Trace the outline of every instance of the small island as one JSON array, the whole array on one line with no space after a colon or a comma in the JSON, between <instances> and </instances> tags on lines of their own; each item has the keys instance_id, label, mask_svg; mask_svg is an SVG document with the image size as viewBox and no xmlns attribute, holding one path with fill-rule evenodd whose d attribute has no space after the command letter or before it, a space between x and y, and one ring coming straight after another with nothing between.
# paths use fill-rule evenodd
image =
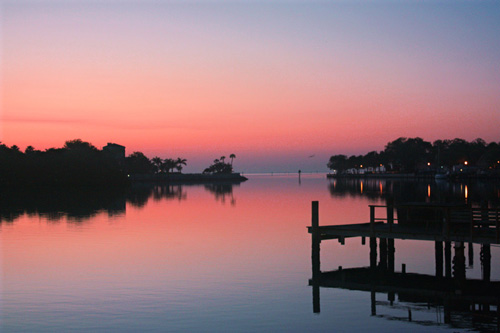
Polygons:
<instances>
[{"instance_id":1,"label":"small island","mask_svg":"<svg viewBox=\"0 0 500 333\"><path fill-rule=\"evenodd\" d=\"M75 186L96 187L125 186L134 182L191 183L228 182L234 183L244 181L248 179L239 173L233 172L233 162L236 157L235 153L229 156L230 162L226 162L226 156L217 159L201 173L182 173L183 166L187 165L187 160L183 158L161 158L157 156L150 159L141 152L134 152L128 156L125 155L125 147L115 143L109 143L100 150L90 143L78 139L66 141L62 148L52 148L41 151L29 145L23 153L16 145L10 147L0 142L0 186L4 187L15 186Z\"/></svg>"}]
</instances>

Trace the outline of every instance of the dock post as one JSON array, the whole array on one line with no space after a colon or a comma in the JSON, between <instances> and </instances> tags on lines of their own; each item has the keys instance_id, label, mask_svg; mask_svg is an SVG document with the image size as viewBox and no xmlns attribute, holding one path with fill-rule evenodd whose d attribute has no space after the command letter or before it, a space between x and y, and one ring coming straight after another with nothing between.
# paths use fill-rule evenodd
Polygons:
<instances>
[{"instance_id":1,"label":"dock post","mask_svg":"<svg viewBox=\"0 0 500 333\"><path fill-rule=\"evenodd\" d=\"M370 267L372 271L373 273L377 265L377 241L375 237L370 237Z\"/></svg>"},{"instance_id":2,"label":"dock post","mask_svg":"<svg viewBox=\"0 0 500 333\"><path fill-rule=\"evenodd\" d=\"M447 241L445 241L445 252L444 250L445 258L445 274L446 278L451 278L451 242Z\"/></svg>"},{"instance_id":3,"label":"dock post","mask_svg":"<svg viewBox=\"0 0 500 333\"><path fill-rule=\"evenodd\" d=\"M491 271L491 251L490 244L482 244L481 247L480 257L481 261L482 271L482 277L484 281L490 281Z\"/></svg>"},{"instance_id":4,"label":"dock post","mask_svg":"<svg viewBox=\"0 0 500 333\"><path fill-rule=\"evenodd\" d=\"M319 205L318 201L312 201L312 219L311 223L312 229L312 271L313 293L313 313L320 313L320 293L319 289L320 277L321 272L320 269L320 249L321 235L319 229Z\"/></svg>"},{"instance_id":5,"label":"dock post","mask_svg":"<svg viewBox=\"0 0 500 333\"><path fill-rule=\"evenodd\" d=\"M376 293L373 288L371 291L371 314L372 316L376 316Z\"/></svg>"},{"instance_id":6,"label":"dock post","mask_svg":"<svg viewBox=\"0 0 500 333\"><path fill-rule=\"evenodd\" d=\"M387 199L387 221L389 229L389 232L392 232L392 228L394 221L394 208L393 199L391 198L389 199Z\"/></svg>"},{"instance_id":7,"label":"dock post","mask_svg":"<svg viewBox=\"0 0 500 333\"><path fill-rule=\"evenodd\" d=\"M370 230L372 238L374 236L375 218L375 208L374 206L370 206Z\"/></svg>"},{"instance_id":8,"label":"dock post","mask_svg":"<svg viewBox=\"0 0 500 333\"><path fill-rule=\"evenodd\" d=\"M436 277L438 277L442 278L443 276L443 242L441 241L435 241L435 273Z\"/></svg>"},{"instance_id":9,"label":"dock post","mask_svg":"<svg viewBox=\"0 0 500 333\"><path fill-rule=\"evenodd\" d=\"M393 239L389 239L387 240L388 244L388 268L389 272L394 273L395 269L395 240Z\"/></svg>"},{"instance_id":10,"label":"dock post","mask_svg":"<svg viewBox=\"0 0 500 333\"><path fill-rule=\"evenodd\" d=\"M317 281L313 281L313 313L320 313L320 289L319 282Z\"/></svg>"},{"instance_id":11,"label":"dock post","mask_svg":"<svg viewBox=\"0 0 500 333\"><path fill-rule=\"evenodd\" d=\"M474 255L473 244L474 243L470 242L468 244L468 261L469 267L473 267L474 263Z\"/></svg>"},{"instance_id":12,"label":"dock post","mask_svg":"<svg viewBox=\"0 0 500 333\"><path fill-rule=\"evenodd\" d=\"M381 269L386 270L388 266L388 262L387 239L385 238L380 238L379 244L380 252L380 260L379 265Z\"/></svg>"},{"instance_id":13,"label":"dock post","mask_svg":"<svg viewBox=\"0 0 500 333\"><path fill-rule=\"evenodd\" d=\"M319 229L319 205L318 201L313 201L312 204L312 258L313 274L313 278L319 278L320 272L320 249L321 235Z\"/></svg>"},{"instance_id":14,"label":"dock post","mask_svg":"<svg viewBox=\"0 0 500 333\"><path fill-rule=\"evenodd\" d=\"M455 254L453 260L453 277L460 280L465 280L466 276L465 267L465 247L463 242L455 242L454 249Z\"/></svg>"}]
</instances>

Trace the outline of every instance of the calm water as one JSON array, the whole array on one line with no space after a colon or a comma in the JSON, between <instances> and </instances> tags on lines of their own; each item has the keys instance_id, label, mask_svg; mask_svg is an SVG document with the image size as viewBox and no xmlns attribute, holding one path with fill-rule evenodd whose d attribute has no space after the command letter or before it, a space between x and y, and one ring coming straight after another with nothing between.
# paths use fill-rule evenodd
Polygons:
<instances>
[{"instance_id":1,"label":"calm water","mask_svg":"<svg viewBox=\"0 0 500 333\"><path fill-rule=\"evenodd\" d=\"M443 309L423 302L405 301L396 296L391 306L385 293L376 293L376 315L372 315L371 292L333 288L321 288L321 313L313 313L312 287L308 285L311 277L311 239L306 228L311 222L311 200L319 200L321 225L365 222L369 220L368 204L384 204L387 195L394 196L394 201L429 201L441 199L478 203L485 199L497 205L500 194L495 184L460 184L369 181L333 182L320 175L302 175L300 183L297 175L249 176L250 180L239 185L205 185L175 186L152 189L145 187L126 193L25 193L2 196L0 232L1 248L1 308L0 329L5 332L132 331L289 331L367 331L394 332L406 329L413 331L455 331L496 329L496 323L482 323L466 313L452 313L452 324L445 324ZM333 239L321 244L322 271L370 265L369 246L356 239L346 239L345 246ZM405 263L408 272L434 275L434 242L396 241L395 270ZM480 249L475 245L472 266L468 257L467 278L481 278ZM500 249L492 246L492 280L500 280ZM412 321L408 322L408 308L412 308Z\"/></svg>"}]
</instances>

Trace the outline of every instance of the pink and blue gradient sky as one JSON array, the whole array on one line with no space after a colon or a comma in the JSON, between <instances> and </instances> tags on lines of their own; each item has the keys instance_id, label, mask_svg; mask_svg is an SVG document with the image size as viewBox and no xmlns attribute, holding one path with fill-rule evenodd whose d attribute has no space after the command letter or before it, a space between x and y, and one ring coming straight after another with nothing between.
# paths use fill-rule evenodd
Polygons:
<instances>
[{"instance_id":1,"label":"pink and blue gradient sky","mask_svg":"<svg viewBox=\"0 0 500 333\"><path fill-rule=\"evenodd\" d=\"M150 156L188 158L187 171L199 171L221 155L236 154L235 167L241 171L324 171L329 156L335 154L358 154L383 149L385 144L401 136L423 138L427 140L462 138L470 140L480 137L488 141L500 141L500 3L484 1L375 1L260 2L246 1L77 1L25 1L3 0L1 10L1 52L2 96L0 140L7 145L32 146L38 149L63 146L65 140L79 138L100 147L111 141L127 146L127 154L139 150Z\"/></svg>"}]
</instances>

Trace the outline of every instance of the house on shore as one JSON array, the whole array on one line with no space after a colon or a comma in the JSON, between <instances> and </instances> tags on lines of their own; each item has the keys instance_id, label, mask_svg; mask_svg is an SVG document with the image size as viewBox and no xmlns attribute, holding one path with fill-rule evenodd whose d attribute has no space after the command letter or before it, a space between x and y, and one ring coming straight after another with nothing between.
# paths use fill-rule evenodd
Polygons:
<instances>
[{"instance_id":1,"label":"house on shore","mask_svg":"<svg viewBox=\"0 0 500 333\"><path fill-rule=\"evenodd\" d=\"M108 154L121 163L124 163L125 159L125 146L113 143L109 143L101 149L101 150L107 154Z\"/></svg>"}]
</instances>

